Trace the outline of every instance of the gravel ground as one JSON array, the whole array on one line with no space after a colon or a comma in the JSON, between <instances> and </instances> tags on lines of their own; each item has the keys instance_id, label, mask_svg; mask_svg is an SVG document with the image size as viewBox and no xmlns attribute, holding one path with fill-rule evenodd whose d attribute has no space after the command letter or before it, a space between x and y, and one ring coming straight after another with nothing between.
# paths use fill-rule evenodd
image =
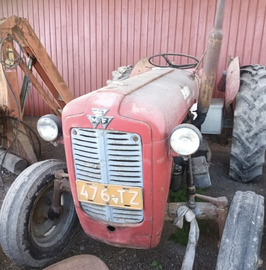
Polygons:
<instances>
[{"instance_id":1,"label":"gravel ground","mask_svg":"<svg viewBox=\"0 0 266 270\"><path fill-rule=\"evenodd\" d=\"M84 233L80 227L76 234L70 242L69 248L65 254L55 259L60 260L64 258L79 254L90 254L95 255L102 259L111 270L131 270L140 269L145 270L162 269L166 270L177 269L181 269L182 262L186 247L176 243L169 239L172 234L176 233L176 228L169 222L165 222L162 238L158 247L148 250L141 250L112 247L89 238ZM243 184L232 181L228 179L228 173L230 149L230 145L224 146L213 140L209 140L210 146L212 150L212 163L210 168L210 172L212 181L212 187L203 194L214 196L219 196L226 195L230 202L237 190L250 190L254 191L258 194L265 196L266 192L266 166L264 169L264 175L262 180L255 183ZM218 229L215 223L204 221L201 225L200 239L197 247L194 270L210 270L215 268L218 250L217 246L218 240ZM43 144L42 159L51 158L64 158L64 153L62 145L55 149L52 145ZM5 256L0 247L0 269L9 270L27 269L18 267ZM0 189L0 205L1 205L5 194L15 177L10 176L8 177L3 177L3 184ZM266 269L266 237L264 233L262 245L261 256L265 263L261 269Z\"/></svg>"}]
</instances>

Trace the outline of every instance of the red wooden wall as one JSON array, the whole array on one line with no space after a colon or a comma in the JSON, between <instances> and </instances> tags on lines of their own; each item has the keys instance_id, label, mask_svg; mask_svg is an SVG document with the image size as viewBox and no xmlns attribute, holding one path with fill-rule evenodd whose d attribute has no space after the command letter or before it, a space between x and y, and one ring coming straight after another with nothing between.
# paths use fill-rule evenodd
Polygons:
<instances>
[{"instance_id":1,"label":"red wooden wall","mask_svg":"<svg viewBox=\"0 0 266 270\"><path fill-rule=\"evenodd\" d=\"M0 0L0 18L15 15L27 18L47 50L65 80L76 97L104 86L107 79L111 77L111 72L120 66L136 63L140 58L163 52L180 52L193 55L200 58L204 50L208 33L213 25L217 0ZM251 64L259 63L266 66L266 0L227 0L225 13L224 28L224 38L220 60L218 75L226 68L227 56L239 56L242 64ZM42 115L50 111L33 90L34 115ZM25 112L30 113L29 103ZM215 96L220 95L216 90Z\"/></svg>"}]
</instances>

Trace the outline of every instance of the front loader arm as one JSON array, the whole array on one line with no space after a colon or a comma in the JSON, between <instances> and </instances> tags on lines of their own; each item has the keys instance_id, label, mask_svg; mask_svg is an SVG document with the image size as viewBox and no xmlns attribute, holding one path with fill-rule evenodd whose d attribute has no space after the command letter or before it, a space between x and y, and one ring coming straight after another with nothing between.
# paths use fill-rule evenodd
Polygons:
<instances>
[{"instance_id":1,"label":"front loader arm","mask_svg":"<svg viewBox=\"0 0 266 270\"><path fill-rule=\"evenodd\" d=\"M0 38L2 39L10 35L21 45L25 53L35 60L33 66L47 87L48 91L44 89L42 85L38 81L35 74L28 70L24 62L20 60L19 66L29 78L31 82L47 104L56 115L61 116L62 109L66 104L74 98L73 95L49 56L27 20L28 19L12 16L8 18L0 21ZM12 49L15 50L14 46Z\"/></svg>"}]
</instances>

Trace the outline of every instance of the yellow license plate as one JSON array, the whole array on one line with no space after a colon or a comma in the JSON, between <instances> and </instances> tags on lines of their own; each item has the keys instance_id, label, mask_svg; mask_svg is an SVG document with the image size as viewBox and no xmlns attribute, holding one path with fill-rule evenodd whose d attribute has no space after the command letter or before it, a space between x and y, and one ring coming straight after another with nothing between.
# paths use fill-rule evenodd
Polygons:
<instances>
[{"instance_id":1,"label":"yellow license plate","mask_svg":"<svg viewBox=\"0 0 266 270\"><path fill-rule=\"evenodd\" d=\"M142 188L137 187L133 187L114 185L100 184L98 183L79 180L76 180L77 191L78 195L78 200L84 202L96 204L101 205L106 205L114 207L118 207L134 209L140 210L143 209L143 203Z\"/></svg>"}]
</instances>

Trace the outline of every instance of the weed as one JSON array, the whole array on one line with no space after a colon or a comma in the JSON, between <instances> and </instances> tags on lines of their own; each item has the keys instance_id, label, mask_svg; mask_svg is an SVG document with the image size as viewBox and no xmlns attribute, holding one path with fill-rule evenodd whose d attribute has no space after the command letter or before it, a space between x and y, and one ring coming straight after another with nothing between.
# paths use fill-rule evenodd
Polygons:
<instances>
[{"instance_id":1,"label":"weed","mask_svg":"<svg viewBox=\"0 0 266 270\"><path fill-rule=\"evenodd\" d=\"M188 198L187 195L187 190L184 186L184 188L180 189L179 190L175 192L171 190L169 192L169 200L172 202L186 202ZM205 189L197 189L195 193L202 194L208 190L207 188ZM199 200L201 199L196 198L196 201L201 201L203 200Z\"/></svg>"},{"instance_id":2,"label":"weed","mask_svg":"<svg viewBox=\"0 0 266 270\"><path fill-rule=\"evenodd\" d=\"M175 202L186 202L187 200L187 191L184 187L183 189L179 189L179 190L175 192L171 190L169 192L169 197L170 201Z\"/></svg>"},{"instance_id":3,"label":"weed","mask_svg":"<svg viewBox=\"0 0 266 270\"><path fill-rule=\"evenodd\" d=\"M106 263L108 260L106 256L102 254L100 254L99 257L102 261Z\"/></svg>"},{"instance_id":4,"label":"weed","mask_svg":"<svg viewBox=\"0 0 266 270\"><path fill-rule=\"evenodd\" d=\"M161 270L164 268L162 266L158 261L154 260L151 264L151 266L155 268L156 269Z\"/></svg>"}]
</instances>

